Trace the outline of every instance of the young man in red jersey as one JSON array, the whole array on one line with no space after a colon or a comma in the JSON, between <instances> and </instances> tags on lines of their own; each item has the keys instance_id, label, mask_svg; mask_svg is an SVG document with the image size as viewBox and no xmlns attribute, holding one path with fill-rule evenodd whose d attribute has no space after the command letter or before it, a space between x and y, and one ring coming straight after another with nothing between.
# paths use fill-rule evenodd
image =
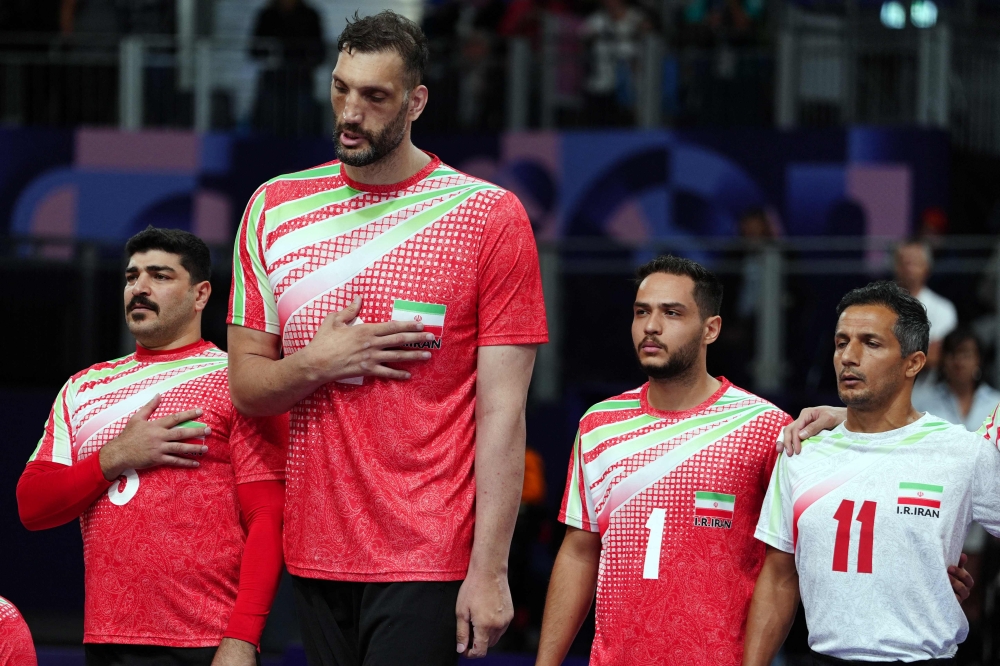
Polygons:
<instances>
[{"instance_id":1,"label":"young man in red jersey","mask_svg":"<svg viewBox=\"0 0 1000 666\"><path fill-rule=\"evenodd\" d=\"M755 582L764 560L765 548L753 535L776 458L774 444L790 417L766 401L706 372L707 347L720 335L722 286L713 274L693 261L666 255L639 268L639 283L633 309L632 336L640 365L650 380L644 386L595 405L584 414L573 450L560 519L569 526L553 570L545 609L537 666L561 665L596 595L596 632L591 654L592 665L734 666L740 665L747 614ZM959 582L955 590L968 594Z\"/></svg>"},{"instance_id":2,"label":"young man in red jersey","mask_svg":"<svg viewBox=\"0 0 1000 666\"><path fill-rule=\"evenodd\" d=\"M409 129L425 108L429 93L421 81L427 58L427 40L416 25L392 12L351 21L340 36L331 92L336 127L334 139L339 161L268 181L251 198L237 239L229 336L230 368L234 401L245 413L263 415L292 409L284 544L287 566L294 580L307 657L312 664L443 664L456 662L459 654L482 656L500 637L513 615L506 570L524 471L524 407L537 344L547 340L536 246L526 212L512 193L452 169L412 144Z\"/></svg>"},{"instance_id":3,"label":"young man in red jersey","mask_svg":"<svg viewBox=\"0 0 1000 666\"><path fill-rule=\"evenodd\" d=\"M14 605L0 596L0 664L7 666L38 666L34 646L30 632L24 620Z\"/></svg>"},{"instance_id":4,"label":"young man in red jersey","mask_svg":"<svg viewBox=\"0 0 1000 666\"><path fill-rule=\"evenodd\" d=\"M84 540L85 582L84 642L88 666L159 664L251 665L257 661L256 649L281 573L281 528L287 419L279 416L252 420L237 413L229 397L226 354L201 338L201 316L211 293L209 249L200 239L185 231L148 228L127 241L124 302L127 323L138 344L135 352L123 358L97 364L74 375L59 392L40 441L19 481L17 492L20 519L29 530L47 529L80 518Z\"/></svg>"}]
</instances>

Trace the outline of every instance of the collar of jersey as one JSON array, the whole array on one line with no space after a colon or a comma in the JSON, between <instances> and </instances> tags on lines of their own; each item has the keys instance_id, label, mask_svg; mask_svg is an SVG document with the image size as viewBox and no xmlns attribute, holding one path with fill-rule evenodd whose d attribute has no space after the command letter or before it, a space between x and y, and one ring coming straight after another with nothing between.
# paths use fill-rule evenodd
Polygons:
<instances>
[{"instance_id":1,"label":"collar of jersey","mask_svg":"<svg viewBox=\"0 0 1000 666\"><path fill-rule=\"evenodd\" d=\"M922 416L913 422L903 427L887 431L875 433L860 433L847 430L846 421L832 430L834 434L838 433L851 441L868 443L869 442L879 443L883 440L895 440L929 427L941 425L950 425L942 419L933 415L929 412L925 412Z\"/></svg>"},{"instance_id":2,"label":"collar of jersey","mask_svg":"<svg viewBox=\"0 0 1000 666\"><path fill-rule=\"evenodd\" d=\"M166 350L151 350L143 347L137 343L135 355L137 361L149 363L154 362L163 362L175 360L193 355L212 346L212 343L201 339L196 342L182 347Z\"/></svg>"},{"instance_id":3,"label":"collar of jersey","mask_svg":"<svg viewBox=\"0 0 1000 666\"><path fill-rule=\"evenodd\" d=\"M640 393L640 404L644 412L654 417L674 420L688 418L702 412L719 400L732 385L730 381L723 376L715 377L722 384L715 393L702 403L688 410L680 411L664 411L655 409L650 405L647 395L649 387L649 381L642 386Z\"/></svg>"},{"instance_id":4,"label":"collar of jersey","mask_svg":"<svg viewBox=\"0 0 1000 666\"><path fill-rule=\"evenodd\" d=\"M441 160L436 155L423 150L431 159L429 163L419 171L405 180L397 183L379 185L359 183L350 178L342 164L340 173L346 184L351 188L355 190L373 193L389 193L403 190L415 184L428 176L437 168L441 165Z\"/></svg>"}]
</instances>

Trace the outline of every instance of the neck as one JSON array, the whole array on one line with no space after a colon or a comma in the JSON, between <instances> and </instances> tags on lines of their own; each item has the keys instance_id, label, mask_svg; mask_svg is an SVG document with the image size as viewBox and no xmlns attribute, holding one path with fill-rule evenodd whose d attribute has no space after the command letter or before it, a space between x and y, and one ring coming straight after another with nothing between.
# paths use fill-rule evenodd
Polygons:
<instances>
[{"instance_id":1,"label":"neck","mask_svg":"<svg viewBox=\"0 0 1000 666\"><path fill-rule=\"evenodd\" d=\"M429 156L411 143L409 130L400 145L390 153L376 162L364 167L354 167L344 163L343 167L349 177L356 182L371 185L385 185L398 183L407 180L426 166L432 160Z\"/></svg>"},{"instance_id":2,"label":"neck","mask_svg":"<svg viewBox=\"0 0 1000 666\"><path fill-rule=\"evenodd\" d=\"M906 389L893 398L889 404L871 409L860 409L851 406L847 406L847 418L845 424L847 430L859 433L880 433L904 427L918 420L922 415L911 405L912 383Z\"/></svg>"},{"instance_id":3,"label":"neck","mask_svg":"<svg viewBox=\"0 0 1000 666\"><path fill-rule=\"evenodd\" d=\"M179 336L171 338L167 343L160 340L137 339L137 342L143 347L151 351L167 351L187 346L195 343L202 339L200 321L200 316L197 321L188 326Z\"/></svg>"},{"instance_id":4,"label":"neck","mask_svg":"<svg viewBox=\"0 0 1000 666\"><path fill-rule=\"evenodd\" d=\"M708 374L704 363L695 365L690 371L680 375L666 379L658 379L650 378L647 399L650 405L655 409L661 411L685 411L696 407L704 402L714 394L721 387L721 382Z\"/></svg>"},{"instance_id":5,"label":"neck","mask_svg":"<svg viewBox=\"0 0 1000 666\"><path fill-rule=\"evenodd\" d=\"M964 382L953 382L949 381L948 385L953 394L960 398L967 398L973 395L976 387L974 383Z\"/></svg>"}]
</instances>

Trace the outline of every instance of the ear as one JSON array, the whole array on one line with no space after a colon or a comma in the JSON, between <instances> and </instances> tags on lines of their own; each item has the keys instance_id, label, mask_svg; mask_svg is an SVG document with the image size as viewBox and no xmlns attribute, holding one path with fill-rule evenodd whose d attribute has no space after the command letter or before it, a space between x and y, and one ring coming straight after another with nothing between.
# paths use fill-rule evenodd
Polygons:
<instances>
[{"instance_id":1,"label":"ear","mask_svg":"<svg viewBox=\"0 0 1000 666\"><path fill-rule=\"evenodd\" d=\"M427 104L429 92L427 87L423 85L419 85L410 92L408 118L412 122L418 119L424 110Z\"/></svg>"},{"instance_id":2,"label":"ear","mask_svg":"<svg viewBox=\"0 0 1000 666\"><path fill-rule=\"evenodd\" d=\"M905 367L905 374L906 378L911 379L915 378L926 365L926 355L923 351L918 351L913 353L906 358L904 363Z\"/></svg>"},{"instance_id":3,"label":"ear","mask_svg":"<svg viewBox=\"0 0 1000 666\"><path fill-rule=\"evenodd\" d=\"M195 311L200 312L204 310L206 306L212 291L211 283L206 280L193 286L196 298L195 303Z\"/></svg>"},{"instance_id":4,"label":"ear","mask_svg":"<svg viewBox=\"0 0 1000 666\"><path fill-rule=\"evenodd\" d=\"M721 332L722 321L721 316L716 315L707 318L703 323L704 331L703 340L705 344L712 344L717 340Z\"/></svg>"}]
</instances>

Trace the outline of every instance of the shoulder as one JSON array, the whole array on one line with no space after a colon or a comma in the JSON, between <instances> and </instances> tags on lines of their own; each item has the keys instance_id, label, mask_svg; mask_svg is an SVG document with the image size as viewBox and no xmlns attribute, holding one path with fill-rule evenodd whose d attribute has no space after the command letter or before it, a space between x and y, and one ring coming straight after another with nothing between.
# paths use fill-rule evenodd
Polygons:
<instances>
[{"instance_id":1,"label":"shoulder","mask_svg":"<svg viewBox=\"0 0 1000 666\"><path fill-rule=\"evenodd\" d=\"M717 403L736 408L748 407L755 408L758 417L766 417L779 423L779 429L793 421L789 415L771 402L747 390L730 383L728 387Z\"/></svg>"},{"instance_id":2,"label":"shoulder","mask_svg":"<svg viewBox=\"0 0 1000 666\"><path fill-rule=\"evenodd\" d=\"M436 168L423 180L426 185L432 183L437 187L441 188L465 185L471 186L477 194L489 194L496 199L504 198L508 194L516 200L515 196L508 190L490 181L461 171L441 161Z\"/></svg>"},{"instance_id":3,"label":"shoulder","mask_svg":"<svg viewBox=\"0 0 1000 666\"><path fill-rule=\"evenodd\" d=\"M116 359L97 363L74 374L67 382L70 392L74 393L85 387L101 383L123 371L127 370L135 364L135 354L133 353Z\"/></svg>"},{"instance_id":4,"label":"shoulder","mask_svg":"<svg viewBox=\"0 0 1000 666\"><path fill-rule=\"evenodd\" d=\"M277 198L286 198L289 191L296 191L304 189L315 192L317 185L327 185L316 182L325 179L338 178L341 174L341 164L338 159L299 171L279 175L270 179L258 187L251 199L251 205L262 197L266 207L271 207L278 202L274 200L276 195L284 195Z\"/></svg>"},{"instance_id":5,"label":"shoulder","mask_svg":"<svg viewBox=\"0 0 1000 666\"><path fill-rule=\"evenodd\" d=\"M928 443L933 443L934 446L949 445L964 447L971 445L976 445L985 440L981 436L966 429L964 425L952 423L927 411L922 430L927 433L925 438Z\"/></svg>"},{"instance_id":6,"label":"shoulder","mask_svg":"<svg viewBox=\"0 0 1000 666\"><path fill-rule=\"evenodd\" d=\"M642 386L606 399L591 406L580 419L580 430L585 431L612 422L633 416L637 410L641 410L641 402L640 397Z\"/></svg>"}]
</instances>

